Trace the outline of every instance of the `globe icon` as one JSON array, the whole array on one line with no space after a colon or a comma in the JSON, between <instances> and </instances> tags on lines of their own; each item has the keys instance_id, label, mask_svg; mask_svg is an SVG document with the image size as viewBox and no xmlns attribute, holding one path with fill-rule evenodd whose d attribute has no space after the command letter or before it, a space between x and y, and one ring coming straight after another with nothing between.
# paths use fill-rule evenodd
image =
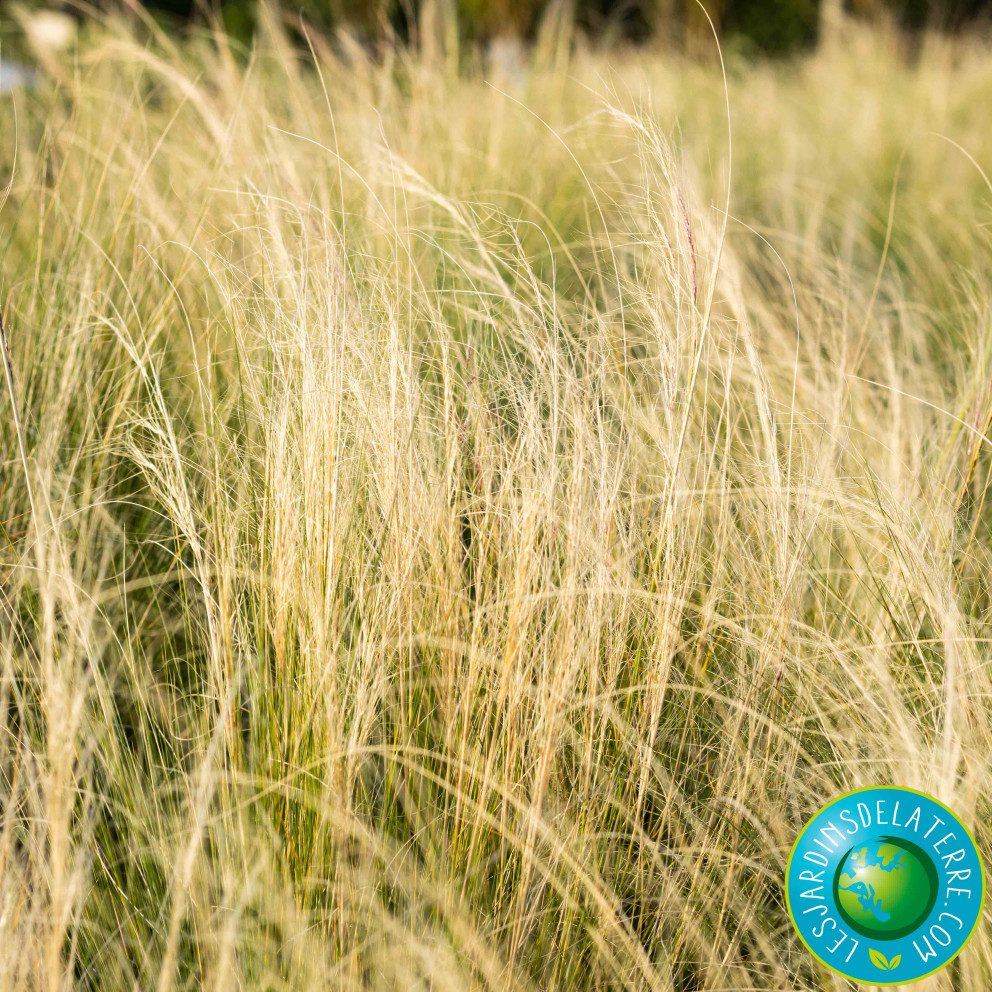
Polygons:
<instances>
[{"instance_id":1,"label":"globe icon","mask_svg":"<svg viewBox=\"0 0 992 992\"><path fill-rule=\"evenodd\" d=\"M883 940L897 939L911 933L928 917L937 899L939 886L936 868L932 860L921 848L903 838L882 836L857 844L844 854L834 875L833 886L834 899L844 921L858 933L870 939Z\"/></svg>"}]
</instances>

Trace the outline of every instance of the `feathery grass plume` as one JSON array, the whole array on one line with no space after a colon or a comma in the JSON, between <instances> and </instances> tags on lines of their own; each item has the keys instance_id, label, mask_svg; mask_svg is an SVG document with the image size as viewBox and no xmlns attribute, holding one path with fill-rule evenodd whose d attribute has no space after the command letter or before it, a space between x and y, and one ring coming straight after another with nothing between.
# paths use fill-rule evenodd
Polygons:
<instances>
[{"instance_id":1,"label":"feathery grass plume","mask_svg":"<svg viewBox=\"0 0 992 992\"><path fill-rule=\"evenodd\" d=\"M827 797L864 784L896 782L951 802L986 848L990 840L989 452L992 286L985 183L974 164L992 161L992 64L978 43L930 39L909 68L882 35L862 34L793 64L728 65L726 84L712 68L651 51L537 50L508 94L481 74L397 48L377 58L346 40L298 51L267 8L254 49L244 52L218 33L175 40L111 21L87 28L60 85L4 95L0 118L18 144L2 218L6 320L19 330L7 375L20 386L21 422L0 420L0 908L0 989L229 989L642 990L834 988L788 927L782 891L783 861L800 826ZM952 974L962 992L987 988L992 949L981 928ZM727 101L733 122L733 171L727 171Z\"/></svg>"}]
</instances>

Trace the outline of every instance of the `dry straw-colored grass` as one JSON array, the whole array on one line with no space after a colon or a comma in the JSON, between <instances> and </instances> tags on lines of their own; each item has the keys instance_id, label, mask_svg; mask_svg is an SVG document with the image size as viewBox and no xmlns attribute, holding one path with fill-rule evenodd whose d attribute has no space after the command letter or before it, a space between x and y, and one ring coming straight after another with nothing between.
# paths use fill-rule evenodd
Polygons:
<instances>
[{"instance_id":1,"label":"dry straw-colored grass","mask_svg":"<svg viewBox=\"0 0 992 992\"><path fill-rule=\"evenodd\" d=\"M985 48L930 39L910 67L885 37L856 34L795 64L716 67L649 50L600 54L547 34L524 66L486 80L469 53L368 53L344 40L295 49L270 14L253 52L235 51L221 38L140 37L118 24L91 30L55 85L3 96L2 296L27 453L22 461L8 412L0 423L0 990L78 989L719 990L846 989L816 965L789 928L782 892L783 861L801 824L828 797L857 786L889 782L923 789L952 804L990 850L990 422L992 418L992 257L989 252L992 62ZM961 959L925 987L985 992L992 970L989 932L982 926Z\"/></svg>"}]
</instances>

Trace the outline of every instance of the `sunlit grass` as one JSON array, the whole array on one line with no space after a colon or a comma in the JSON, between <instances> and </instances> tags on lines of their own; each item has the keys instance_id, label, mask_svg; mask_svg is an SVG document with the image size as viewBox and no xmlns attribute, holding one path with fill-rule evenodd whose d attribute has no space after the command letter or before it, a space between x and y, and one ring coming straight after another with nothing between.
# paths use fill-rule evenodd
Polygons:
<instances>
[{"instance_id":1,"label":"sunlit grass","mask_svg":"<svg viewBox=\"0 0 992 992\"><path fill-rule=\"evenodd\" d=\"M783 861L801 825L830 796L861 785L893 783L926 790L953 805L985 848L990 838L989 590L992 263L989 251L992 61L984 48L930 39L909 67L890 38L855 33L801 62L772 66L697 64L651 49L605 54L544 39L520 71L485 74L471 52L371 56L345 39L295 48L270 16L251 53L210 35L181 41L111 24L89 32L55 84L3 96L2 294L25 459L5 388L0 469L0 987L26 989L840 989L796 940L783 907ZM933 989L986 990L992 951L981 927L958 964L928 981Z\"/></svg>"}]
</instances>

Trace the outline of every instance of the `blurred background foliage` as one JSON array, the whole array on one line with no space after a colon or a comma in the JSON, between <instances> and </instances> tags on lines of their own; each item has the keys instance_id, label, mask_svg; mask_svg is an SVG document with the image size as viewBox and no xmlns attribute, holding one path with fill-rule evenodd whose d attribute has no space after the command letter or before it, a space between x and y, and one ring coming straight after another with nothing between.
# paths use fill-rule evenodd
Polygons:
<instances>
[{"instance_id":1,"label":"blurred background foliage","mask_svg":"<svg viewBox=\"0 0 992 992\"><path fill-rule=\"evenodd\" d=\"M295 23L300 16L322 34L344 28L366 42L388 39L418 44L429 34L456 31L461 41L486 45L498 39L532 40L542 31L574 26L598 42L660 42L691 51L712 49L709 19L725 44L744 54L787 55L814 45L832 15L844 14L866 20L881 20L909 32L931 29L949 31L972 30L987 31L992 23L992 0L675 0L293 0L282 5L288 20ZM0 1L0 27L10 28L9 8L66 10L81 18L108 11L135 10L139 7L172 26L210 22L221 23L230 34L245 41L251 38L257 19L258 0L65 0L45 3L31 0L19 4Z\"/></svg>"},{"instance_id":2,"label":"blurred background foliage","mask_svg":"<svg viewBox=\"0 0 992 992\"><path fill-rule=\"evenodd\" d=\"M609 41L623 38L639 42L659 38L665 42L689 45L710 34L698 0L298 0L285 8L300 11L316 26L328 31L344 24L368 36L391 30L409 37L425 19L454 20L465 39L484 42L498 36L533 37L543 22L567 19L591 35ZM967 26L988 27L992 6L990 0L701 0L720 35L744 48L778 55L814 44L831 3L858 17L890 20L907 29L935 28L955 31ZM150 5L187 19L213 7L221 7L226 25L240 33L251 30L256 0L156 0Z\"/></svg>"}]
</instances>

